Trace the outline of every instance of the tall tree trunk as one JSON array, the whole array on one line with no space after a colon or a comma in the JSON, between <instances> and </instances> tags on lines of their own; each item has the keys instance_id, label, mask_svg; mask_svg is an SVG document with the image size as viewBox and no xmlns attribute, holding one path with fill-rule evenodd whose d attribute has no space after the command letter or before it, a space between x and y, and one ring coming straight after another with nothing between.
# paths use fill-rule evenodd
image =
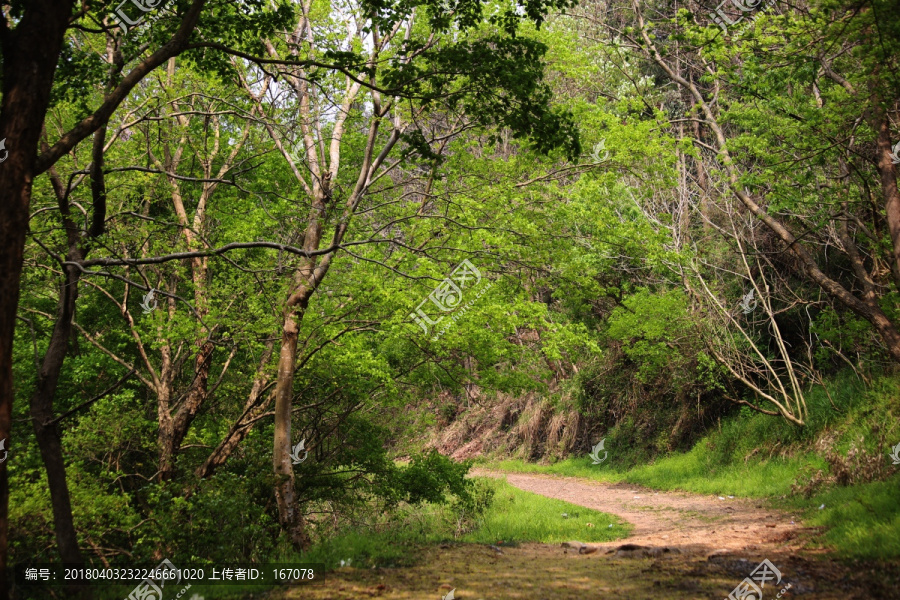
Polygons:
<instances>
[{"instance_id":1,"label":"tall tree trunk","mask_svg":"<svg viewBox=\"0 0 900 600\"><path fill-rule=\"evenodd\" d=\"M185 400L178 408L175 415L170 421L169 434L165 440L165 445L160 447L160 480L169 480L175 475L175 463L182 443L194 419L208 396L208 383L215 345L207 340L211 332L202 326L200 333L204 337L194 342L198 349L194 364L194 372L193 379ZM195 306L198 316L202 319L209 314L207 287L207 258L195 258L191 260ZM194 222L194 230L202 230L203 212L199 207ZM191 249L194 242L193 236L188 229L185 233L188 245ZM203 200L208 196L204 193Z\"/></svg>"},{"instance_id":2,"label":"tall tree trunk","mask_svg":"<svg viewBox=\"0 0 900 600\"><path fill-rule=\"evenodd\" d=\"M71 334L81 270L73 266L66 266L64 280L61 285L57 317L47 350L38 377L37 387L31 401L31 415L35 434L47 475L57 543L62 561L66 563L81 564L83 560L78 545L66 479L65 466L60 435L54 420L53 402ZM71 261L82 260L76 245L71 248L67 258Z\"/></svg>"},{"instance_id":3,"label":"tall tree trunk","mask_svg":"<svg viewBox=\"0 0 900 600\"><path fill-rule=\"evenodd\" d=\"M12 404L13 399L12 362L13 337L18 303L26 233L28 229L29 209L39 139L47 109L56 68L69 18L73 12L74 0L30 0L25 6L24 14L12 30L5 14L0 25L0 44L3 56L2 99L0 106L0 139L5 139L8 155L0 167L0 440L6 440L6 447L15 453L15 444L11 437ZM0 464L0 598L7 598L12 590L8 577L8 510L9 488L7 461Z\"/></svg>"},{"instance_id":4,"label":"tall tree trunk","mask_svg":"<svg viewBox=\"0 0 900 600\"><path fill-rule=\"evenodd\" d=\"M280 523L288 533L295 548L306 549L310 544L303 516L297 505L294 484L293 465L291 459L291 427L293 388L299 330L311 297L323 278L330 263L327 258L317 270L315 256L301 260L301 265L295 274L293 291L286 302L275 392L273 467L276 478L275 493ZM304 240L304 250L311 252L317 250L321 242L323 226L322 221L331 193L330 185L331 173L326 171L315 185L313 199Z\"/></svg>"},{"instance_id":5,"label":"tall tree trunk","mask_svg":"<svg viewBox=\"0 0 900 600\"><path fill-rule=\"evenodd\" d=\"M706 166L703 161L702 156L693 160L696 169L697 179L697 183L700 189L701 196L699 201L700 211L703 218L702 223L704 233L708 234L712 232L712 226L710 222L712 217L709 185L706 172ZM703 142L703 133L700 127L699 119L694 118L692 124L694 137L698 142Z\"/></svg>"},{"instance_id":6,"label":"tall tree trunk","mask_svg":"<svg viewBox=\"0 0 900 600\"><path fill-rule=\"evenodd\" d=\"M82 269L72 265L63 266L64 277L61 283L56 319L50 341L39 373L37 386L31 402L31 416L38 444L47 475L58 547L63 563L83 564L77 541L66 478L61 439L55 423L54 401L59 379L68 350L68 343L71 337ZM99 127L94 137L90 170L93 211L92 226L84 233L70 216L66 190L54 169L50 170L52 186L57 196L68 242L67 262L80 263L86 258L88 246L82 245L82 237L95 238L104 232L106 215L106 191L103 173L103 158L106 125Z\"/></svg>"},{"instance_id":7,"label":"tall tree trunk","mask_svg":"<svg viewBox=\"0 0 900 600\"><path fill-rule=\"evenodd\" d=\"M276 478L275 493L280 523L288 534L294 547L300 549L306 549L310 544L302 513L297 505L294 482L293 465L290 457L291 449L291 414L293 390L293 380L299 329L298 320L290 306L285 314L278 367L278 377L275 393L275 424L273 458L273 465Z\"/></svg>"},{"instance_id":8,"label":"tall tree trunk","mask_svg":"<svg viewBox=\"0 0 900 600\"><path fill-rule=\"evenodd\" d=\"M63 267L64 276L60 288L56 320L38 377L38 381L30 406L34 430L47 475L58 547L63 563L83 564L77 541L66 478L60 433L55 424L54 400L60 376L68 350L68 343L71 337L80 281L82 272L78 267L68 265ZM106 214L106 191L103 173L104 144L106 137L106 125L99 127L94 137L90 170L93 211L92 224L88 232L83 232L70 216L66 190L54 169L50 168L51 182L57 197L66 232L68 246L67 262L80 263L86 258L87 251L82 244L82 236L94 238L104 233Z\"/></svg>"}]
</instances>

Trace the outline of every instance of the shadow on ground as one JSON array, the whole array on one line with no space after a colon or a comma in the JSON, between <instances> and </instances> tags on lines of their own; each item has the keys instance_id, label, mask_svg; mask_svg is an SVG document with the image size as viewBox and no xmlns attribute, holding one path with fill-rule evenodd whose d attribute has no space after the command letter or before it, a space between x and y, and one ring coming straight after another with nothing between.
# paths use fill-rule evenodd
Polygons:
<instances>
[{"instance_id":1,"label":"shadow on ground","mask_svg":"<svg viewBox=\"0 0 900 600\"><path fill-rule=\"evenodd\" d=\"M613 598L632 600L657 599L724 599L766 557L783 573L780 585L765 585L763 598L770 600L790 583L790 587L780 598L853 599L896 599L900 572L896 564L865 564L849 565L829 560L825 557L800 557L788 554L763 557L756 555L720 554L710 557L672 552L660 558L619 558L613 553L575 554L554 545L530 544L504 549L502 556L486 546L468 544L423 550L420 564L410 568L374 569L342 568L321 577L311 584L274 594L272 598L315 600L345 600L375 597L396 600L439 600L453 588L457 600L584 600Z\"/></svg>"}]
</instances>

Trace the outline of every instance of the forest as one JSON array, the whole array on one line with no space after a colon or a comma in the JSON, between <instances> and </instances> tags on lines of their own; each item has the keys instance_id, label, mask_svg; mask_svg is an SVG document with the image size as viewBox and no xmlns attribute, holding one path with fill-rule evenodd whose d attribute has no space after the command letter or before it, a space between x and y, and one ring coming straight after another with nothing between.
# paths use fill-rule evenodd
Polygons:
<instances>
[{"instance_id":1,"label":"forest","mask_svg":"<svg viewBox=\"0 0 900 600\"><path fill-rule=\"evenodd\" d=\"M721 1L532 0L2 0L0 41L0 598L177 598L442 599L609 598L892 598L900 577L900 0ZM185 573L226 565L256 566L276 579L218 584ZM127 571L160 565L180 570L176 581Z\"/></svg>"}]
</instances>

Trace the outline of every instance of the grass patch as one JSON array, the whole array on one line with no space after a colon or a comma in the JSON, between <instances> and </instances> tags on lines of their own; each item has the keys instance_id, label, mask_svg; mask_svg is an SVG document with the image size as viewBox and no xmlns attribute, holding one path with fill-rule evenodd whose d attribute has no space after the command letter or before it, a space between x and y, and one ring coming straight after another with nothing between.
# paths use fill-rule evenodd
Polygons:
<instances>
[{"instance_id":1,"label":"grass patch","mask_svg":"<svg viewBox=\"0 0 900 600\"><path fill-rule=\"evenodd\" d=\"M652 464L617 470L613 465L593 465L590 459L581 457L562 460L547 466L528 463L518 460L509 460L487 463L485 467L504 471L528 473L543 473L586 478L599 481L632 483L662 490L678 490L698 493L762 498L788 494L801 469L813 467L819 469L828 467L825 461L812 454L788 457L776 457L762 461L723 462L709 447L715 436L703 439L687 453L671 455L658 459Z\"/></svg>"},{"instance_id":2,"label":"grass patch","mask_svg":"<svg viewBox=\"0 0 900 600\"><path fill-rule=\"evenodd\" d=\"M585 542L605 542L624 537L632 528L613 515L575 505L564 501L548 498L518 489L503 481L495 481L496 488L493 504L484 517L480 527L462 537L465 542L496 544L501 541L505 544L527 542L557 543L574 540Z\"/></svg>"},{"instance_id":3,"label":"grass patch","mask_svg":"<svg viewBox=\"0 0 900 600\"><path fill-rule=\"evenodd\" d=\"M886 480L851 486L830 488L807 499L795 496L779 504L786 508L798 508L802 510L806 525L826 527L826 531L821 538L823 545L830 547L840 556L847 558L872 559L887 559L900 557L900 484L900 474L896 474ZM825 509L818 509L824 503Z\"/></svg>"},{"instance_id":4,"label":"grass patch","mask_svg":"<svg viewBox=\"0 0 900 600\"><path fill-rule=\"evenodd\" d=\"M314 546L302 559L306 562L324 563L329 570L341 566L341 560L347 565L359 568L408 566L416 562L417 548L424 544L447 543L472 543L512 545L528 542L557 543L574 540L585 542L605 542L626 536L631 528L615 516L520 490L501 480L477 478L478 485L493 491L493 500L485 512L464 531L460 530L458 517L450 507L429 504L416 507L403 507L374 524L341 533Z\"/></svg>"}]
</instances>

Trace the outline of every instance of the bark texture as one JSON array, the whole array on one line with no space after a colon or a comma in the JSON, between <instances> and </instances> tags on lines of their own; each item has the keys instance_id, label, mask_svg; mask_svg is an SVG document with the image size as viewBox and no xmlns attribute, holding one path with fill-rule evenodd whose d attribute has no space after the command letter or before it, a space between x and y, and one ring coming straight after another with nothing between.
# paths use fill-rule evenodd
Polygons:
<instances>
[{"instance_id":1,"label":"bark texture","mask_svg":"<svg viewBox=\"0 0 900 600\"><path fill-rule=\"evenodd\" d=\"M39 140L65 32L74 6L73 0L30 0L21 19L11 31L4 15L0 27L0 44L3 56L2 99L0 106L0 139L5 139L8 154L0 165L0 439L6 440L6 448L15 456L16 444L10 437L13 394L12 367L12 350L30 202ZM8 579L8 510L9 488L7 469L9 458L0 465L0 597L9 598L11 583Z\"/></svg>"}]
</instances>

